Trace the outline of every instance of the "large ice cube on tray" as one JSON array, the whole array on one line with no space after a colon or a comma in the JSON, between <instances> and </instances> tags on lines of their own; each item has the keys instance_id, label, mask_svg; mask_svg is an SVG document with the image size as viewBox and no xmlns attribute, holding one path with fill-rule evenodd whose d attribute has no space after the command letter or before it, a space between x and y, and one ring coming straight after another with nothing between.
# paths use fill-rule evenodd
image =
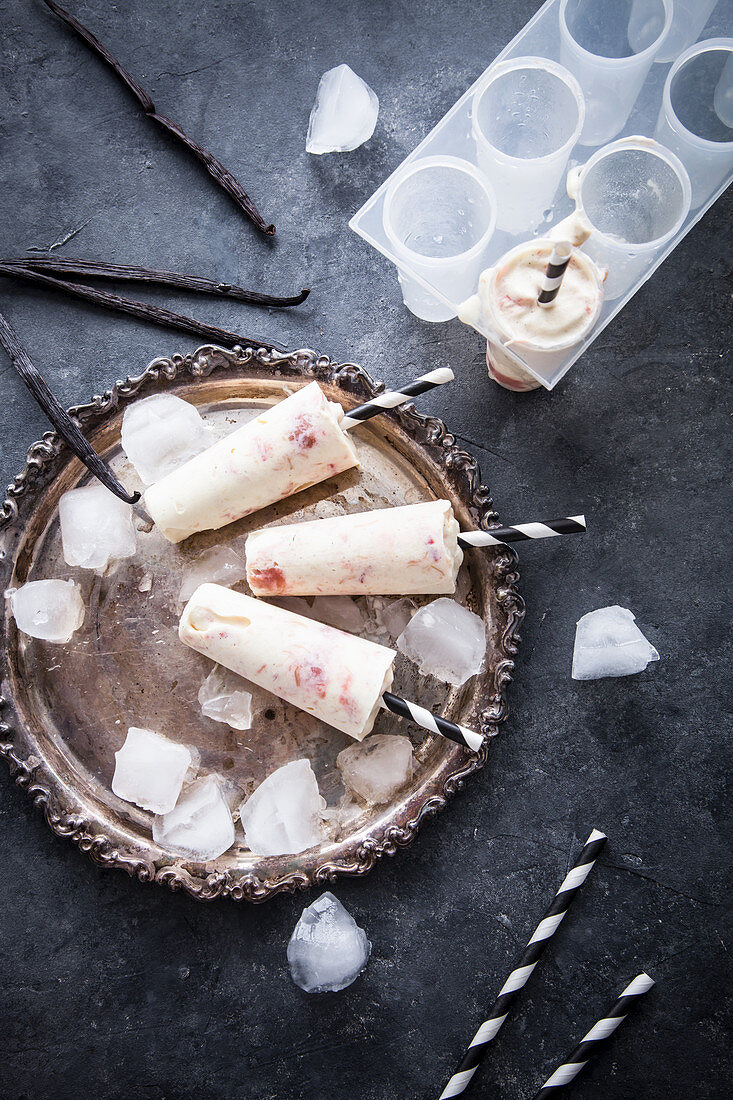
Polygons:
<instances>
[{"instance_id":1,"label":"large ice cube on tray","mask_svg":"<svg viewBox=\"0 0 733 1100\"><path fill-rule=\"evenodd\" d=\"M587 613L577 622L572 669L572 679L583 680L631 675L644 670L649 662L659 660L659 654L649 642L636 624L634 613L616 604Z\"/></svg>"},{"instance_id":2,"label":"large ice cube on tray","mask_svg":"<svg viewBox=\"0 0 733 1100\"><path fill-rule=\"evenodd\" d=\"M95 483L63 493L59 501L59 515L64 558L68 565L103 572L112 561L128 558L136 553L136 537L131 506L118 498L99 482Z\"/></svg>"},{"instance_id":3,"label":"large ice cube on tray","mask_svg":"<svg viewBox=\"0 0 733 1100\"><path fill-rule=\"evenodd\" d=\"M48 579L29 582L6 593L18 630L31 637L54 643L66 643L83 623L85 615L84 603L78 586L72 580Z\"/></svg>"},{"instance_id":4,"label":"large ice cube on tray","mask_svg":"<svg viewBox=\"0 0 733 1100\"><path fill-rule=\"evenodd\" d=\"M244 560L236 551L229 547L215 546L203 552L188 565L184 572L179 597L180 602L187 602L200 585L206 583L215 583L229 587L246 578L246 565Z\"/></svg>"},{"instance_id":5,"label":"large ice cube on tray","mask_svg":"<svg viewBox=\"0 0 733 1100\"><path fill-rule=\"evenodd\" d=\"M191 404L171 394L156 394L133 404L125 410L121 432L122 447L128 459L135 468L142 482L147 485L154 483L211 445L212 437L196 408Z\"/></svg>"},{"instance_id":6,"label":"large ice cube on tray","mask_svg":"<svg viewBox=\"0 0 733 1100\"><path fill-rule=\"evenodd\" d=\"M366 802L377 805L387 803L413 776L413 760L412 745L409 738L401 735L381 734L371 734L362 742L349 746L338 754L336 763L346 787Z\"/></svg>"},{"instance_id":7,"label":"large ice cube on tray","mask_svg":"<svg viewBox=\"0 0 733 1100\"><path fill-rule=\"evenodd\" d=\"M364 618L358 605L350 596L316 596L310 610L311 617L325 624L350 633L359 633L364 624Z\"/></svg>"},{"instance_id":8,"label":"large ice cube on tray","mask_svg":"<svg viewBox=\"0 0 733 1100\"><path fill-rule=\"evenodd\" d=\"M176 744L149 729L130 727L122 748L115 753L115 769L112 784L113 793L122 799L158 814L168 814L175 806L187 774L193 763L192 752L185 746Z\"/></svg>"},{"instance_id":9,"label":"large ice cube on tray","mask_svg":"<svg viewBox=\"0 0 733 1100\"><path fill-rule=\"evenodd\" d=\"M396 647L418 666L422 673L431 674L442 680L459 686L480 671L486 651L486 632L484 620L451 598L439 598L418 610L397 640Z\"/></svg>"},{"instance_id":10,"label":"large ice cube on tray","mask_svg":"<svg viewBox=\"0 0 733 1100\"><path fill-rule=\"evenodd\" d=\"M307 993L336 992L348 987L366 967L371 951L371 945L365 933L333 894L326 892L303 911L288 944L287 957L293 981Z\"/></svg>"},{"instance_id":11,"label":"large ice cube on tray","mask_svg":"<svg viewBox=\"0 0 733 1100\"><path fill-rule=\"evenodd\" d=\"M322 815L326 804L319 791L316 778L308 760L299 759L277 769L268 776L241 806L240 815L247 845L254 854L265 856L300 853L321 842L326 836Z\"/></svg>"},{"instance_id":12,"label":"large ice cube on tray","mask_svg":"<svg viewBox=\"0 0 733 1100\"><path fill-rule=\"evenodd\" d=\"M235 839L234 823L219 782L215 777L209 776L198 780L183 790L174 808L169 813L155 817L153 825L153 839L163 848L172 849L194 860L201 862L217 858L231 847Z\"/></svg>"},{"instance_id":13,"label":"large ice cube on tray","mask_svg":"<svg viewBox=\"0 0 733 1100\"><path fill-rule=\"evenodd\" d=\"M199 689L198 698L204 716L238 730L249 730L252 724L252 712L251 708L252 696L245 688L245 681L234 673L217 664Z\"/></svg>"},{"instance_id":14,"label":"large ice cube on tray","mask_svg":"<svg viewBox=\"0 0 733 1100\"><path fill-rule=\"evenodd\" d=\"M371 138L376 125L380 103L373 90L345 63L323 73L318 88L316 98L310 117L305 151L314 154L352 151Z\"/></svg>"}]
</instances>

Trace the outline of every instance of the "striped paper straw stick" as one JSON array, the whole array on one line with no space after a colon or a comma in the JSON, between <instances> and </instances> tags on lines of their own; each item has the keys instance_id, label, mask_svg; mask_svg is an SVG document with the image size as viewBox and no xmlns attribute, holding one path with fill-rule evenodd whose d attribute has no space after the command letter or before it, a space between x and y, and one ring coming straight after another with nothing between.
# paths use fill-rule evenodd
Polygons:
<instances>
[{"instance_id":1,"label":"striped paper straw stick","mask_svg":"<svg viewBox=\"0 0 733 1100\"><path fill-rule=\"evenodd\" d=\"M551 305L557 296L564 275L573 253L573 245L568 241L558 241L554 246L543 277L543 281L538 299L538 305L545 308Z\"/></svg>"},{"instance_id":2,"label":"striped paper straw stick","mask_svg":"<svg viewBox=\"0 0 733 1100\"><path fill-rule=\"evenodd\" d=\"M351 410L342 418L340 425L343 430L347 431L368 419L387 409L393 408L407 401L412 397L423 393L453 380L455 373L448 367L435 369L407 384L399 390L388 391Z\"/></svg>"},{"instance_id":3,"label":"striped paper straw stick","mask_svg":"<svg viewBox=\"0 0 733 1100\"><path fill-rule=\"evenodd\" d=\"M641 973L626 987L618 1000L606 1015L593 1026L565 1063L558 1068L536 1094L534 1100L553 1096L578 1076L587 1063L605 1045L629 1012L646 992L655 984L653 979L645 973Z\"/></svg>"},{"instance_id":4,"label":"striped paper straw stick","mask_svg":"<svg viewBox=\"0 0 733 1100\"><path fill-rule=\"evenodd\" d=\"M446 737L475 752L481 748L485 739L483 735L434 714L430 711L410 701L404 699L389 692L384 692L382 696L382 706L389 711L414 722L423 728Z\"/></svg>"},{"instance_id":5,"label":"striped paper straw stick","mask_svg":"<svg viewBox=\"0 0 733 1100\"><path fill-rule=\"evenodd\" d=\"M458 542L466 546L481 547L497 545L518 541L548 538L568 534L584 534L587 528L584 514L555 520L527 523L492 529L490 532L480 531L461 532L458 536Z\"/></svg>"},{"instance_id":6,"label":"striped paper straw stick","mask_svg":"<svg viewBox=\"0 0 733 1100\"><path fill-rule=\"evenodd\" d=\"M490 1043L500 1030L519 991L523 988L536 965L549 939L559 926L578 892L591 870L607 838L603 832L593 829L573 868L569 871L554 898L534 932L516 966L504 984L486 1019L480 1026L459 1066L440 1095L440 1100L460 1095L464 1092L487 1052Z\"/></svg>"}]
</instances>

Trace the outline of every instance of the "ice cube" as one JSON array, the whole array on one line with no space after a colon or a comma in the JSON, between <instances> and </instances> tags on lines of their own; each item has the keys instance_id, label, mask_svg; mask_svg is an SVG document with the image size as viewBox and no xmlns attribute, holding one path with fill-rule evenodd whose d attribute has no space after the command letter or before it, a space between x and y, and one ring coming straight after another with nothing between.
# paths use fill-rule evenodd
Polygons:
<instances>
[{"instance_id":1,"label":"ice cube","mask_svg":"<svg viewBox=\"0 0 733 1100\"><path fill-rule=\"evenodd\" d=\"M157 481L211 445L212 437L194 405L171 394L156 394L128 406L124 413L121 434L122 448L144 484L149 485Z\"/></svg>"},{"instance_id":2,"label":"ice cube","mask_svg":"<svg viewBox=\"0 0 733 1100\"><path fill-rule=\"evenodd\" d=\"M212 547L201 554L189 564L184 572L179 597L180 601L187 602L201 584L211 582L229 587L246 578L246 564L242 557L232 549L227 547Z\"/></svg>"},{"instance_id":3,"label":"ice cube","mask_svg":"<svg viewBox=\"0 0 733 1100\"><path fill-rule=\"evenodd\" d=\"M48 579L29 582L6 593L18 630L32 637L54 643L66 643L83 623L85 615L85 608L79 587L72 580Z\"/></svg>"},{"instance_id":4,"label":"ice cube","mask_svg":"<svg viewBox=\"0 0 733 1100\"><path fill-rule=\"evenodd\" d=\"M111 788L117 797L158 814L168 814L175 806L185 778L193 762L193 755L187 747L175 743L149 729L130 727L122 748L115 753L115 770Z\"/></svg>"},{"instance_id":5,"label":"ice cube","mask_svg":"<svg viewBox=\"0 0 733 1100\"><path fill-rule=\"evenodd\" d=\"M312 619L312 611L311 606L304 598L295 596L283 596L271 598L267 601L281 608Z\"/></svg>"},{"instance_id":6,"label":"ice cube","mask_svg":"<svg viewBox=\"0 0 733 1100\"><path fill-rule=\"evenodd\" d=\"M198 698L204 716L228 725L233 729L242 730L250 730L252 723L251 701L253 696L245 689L245 681L234 673L220 666L216 665L199 689Z\"/></svg>"},{"instance_id":7,"label":"ice cube","mask_svg":"<svg viewBox=\"0 0 733 1100\"><path fill-rule=\"evenodd\" d=\"M59 515L64 559L68 565L104 572L111 561L128 558L136 553L136 537L131 506L118 498L99 482L63 493L59 502Z\"/></svg>"},{"instance_id":8,"label":"ice cube","mask_svg":"<svg viewBox=\"0 0 733 1100\"><path fill-rule=\"evenodd\" d=\"M366 967L371 951L371 945L364 930L360 928L342 904L330 892L326 892L309 906L304 909L288 944L287 957L293 982L307 993L338 992L351 984Z\"/></svg>"},{"instance_id":9,"label":"ice cube","mask_svg":"<svg viewBox=\"0 0 733 1100\"><path fill-rule=\"evenodd\" d=\"M310 613L311 617L321 622L347 632L358 633L364 624L363 616L358 606L350 596L318 596L314 599Z\"/></svg>"},{"instance_id":10,"label":"ice cube","mask_svg":"<svg viewBox=\"0 0 733 1100\"><path fill-rule=\"evenodd\" d=\"M635 616L630 610L614 605L587 613L577 622L572 667L572 679L583 680L630 675L644 670L651 661L659 660L659 654L648 641L635 623Z\"/></svg>"},{"instance_id":11,"label":"ice cube","mask_svg":"<svg viewBox=\"0 0 733 1100\"><path fill-rule=\"evenodd\" d=\"M346 787L366 802L378 805L388 802L413 777L413 762L412 745L409 738L400 735L372 734L362 742L349 746L338 754L336 762Z\"/></svg>"},{"instance_id":12,"label":"ice cube","mask_svg":"<svg viewBox=\"0 0 733 1100\"><path fill-rule=\"evenodd\" d=\"M138 585L138 591L141 593L150 593L153 587L154 575L152 572L146 571L141 578Z\"/></svg>"},{"instance_id":13,"label":"ice cube","mask_svg":"<svg viewBox=\"0 0 733 1100\"><path fill-rule=\"evenodd\" d=\"M215 777L209 776L198 780L183 790L174 808L170 812L155 817L153 824L153 838L162 848L173 849L191 859L202 862L216 858L231 847L235 839L234 822L219 782Z\"/></svg>"},{"instance_id":14,"label":"ice cube","mask_svg":"<svg viewBox=\"0 0 733 1100\"><path fill-rule=\"evenodd\" d=\"M300 853L323 841L326 835L322 819L325 801L320 795L316 778L307 759L299 759L277 769L268 776L241 806L240 813L247 845L254 854L263 856Z\"/></svg>"},{"instance_id":15,"label":"ice cube","mask_svg":"<svg viewBox=\"0 0 733 1100\"><path fill-rule=\"evenodd\" d=\"M416 608L415 602L406 596L397 600L391 601L378 609L376 615L378 624L383 627L392 638L397 638L405 629L409 623Z\"/></svg>"},{"instance_id":16,"label":"ice cube","mask_svg":"<svg viewBox=\"0 0 733 1100\"><path fill-rule=\"evenodd\" d=\"M346 64L342 64L323 74L318 87L316 98L310 117L305 151L315 154L352 151L371 138L376 125L380 103L373 90Z\"/></svg>"},{"instance_id":17,"label":"ice cube","mask_svg":"<svg viewBox=\"0 0 733 1100\"><path fill-rule=\"evenodd\" d=\"M418 665L422 673L431 674L442 680L455 685L461 685L481 669L486 650L486 632L484 622L480 617L450 598L439 598L418 610L396 642L397 648Z\"/></svg>"}]
</instances>

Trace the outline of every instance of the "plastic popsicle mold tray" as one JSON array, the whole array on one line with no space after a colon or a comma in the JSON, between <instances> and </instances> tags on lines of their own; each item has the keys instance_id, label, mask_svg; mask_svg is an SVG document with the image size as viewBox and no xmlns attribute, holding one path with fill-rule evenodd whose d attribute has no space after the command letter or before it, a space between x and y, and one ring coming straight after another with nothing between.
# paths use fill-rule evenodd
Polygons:
<instances>
[{"instance_id":1,"label":"plastic popsicle mold tray","mask_svg":"<svg viewBox=\"0 0 733 1100\"><path fill-rule=\"evenodd\" d=\"M478 270L489 268L518 243L546 236L553 226L573 212L576 204L566 193L565 180L568 173L581 174L586 163L613 141L639 135L643 146L656 136L664 158L685 168L676 201L680 208L659 219L658 244L650 248L648 264L638 262L639 244L631 246L637 261L615 266L597 321L586 338L567 350L533 359L531 352L504 345L505 353L547 389L551 390L733 180L733 118L719 105L733 98L733 0L718 0L696 44L686 44L668 61L651 63L627 120L610 136L606 116L601 121L606 135L594 145L575 142L553 199L537 221L528 214L526 231L509 232L500 228L502 217L482 248ZM588 118L599 105L599 91L592 68L595 63L600 85L619 60L586 54L584 68L576 66L560 23L596 0L548 0L433 129L351 219L350 227L397 266L402 284L426 291L426 300L435 302L435 321L455 316L462 299L454 290L461 280L439 278L439 265L416 264L411 249L400 250L385 229L384 212L388 188L410 166L427 157L459 158L480 169L472 116L474 94L485 87L500 64L518 58L533 58L538 67L546 59L569 68L583 86L587 121L580 139L588 141ZM672 0L632 0L624 7L629 27L622 37L638 57L648 41L651 60L658 53L665 57L664 43L673 37L664 33L663 24L675 26ZM598 246L613 239L594 233L583 249L611 268L615 250ZM501 208L501 176L493 177L484 157L484 172ZM494 341L498 336L482 321L479 330ZM676 106L682 118L673 117L671 128L664 118ZM692 203L686 210L689 196L688 173L692 180ZM625 52L609 41L609 51ZM716 126L705 131L711 117ZM673 130L674 140L664 138Z\"/></svg>"}]
</instances>

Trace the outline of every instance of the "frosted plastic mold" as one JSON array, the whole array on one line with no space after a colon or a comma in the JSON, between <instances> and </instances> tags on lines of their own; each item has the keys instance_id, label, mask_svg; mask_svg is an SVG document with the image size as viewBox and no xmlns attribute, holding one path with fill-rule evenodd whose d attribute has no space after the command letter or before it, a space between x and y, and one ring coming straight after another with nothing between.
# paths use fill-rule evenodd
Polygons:
<instances>
[{"instance_id":1,"label":"frosted plastic mold","mask_svg":"<svg viewBox=\"0 0 733 1100\"><path fill-rule=\"evenodd\" d=\"M689 209L677 211L671 222L674 232L659 234L640 263L638 241L630 250L635 262L613 263L613 248L597 249L592 236L583 249L590 255L607 252L609 269L614 268L596 324L584 340L556 356L536 358L504 346L505 353L547 389L552 389L733 180L733 0L718 0L703 26L697 0L596 0L548 0L433 129L351 219L350 227L397 266L406 305L425 320L443 321L455 317L465 293L462 280L444 278L445 266L451 267L451 244L441 224L434 229L436 245L428 262L419 263L414 248L404 247L385 226L385 203L421 159L455 157L481 173L496 197L496 226L472 256L472 270L485 270L520 242L543 237L576 207L566 192L565 179L574 171L576 181L589 161L610 144L634 136L655 140L671 152L670 164L682 162L692 186L682 178L679 190ZM580 119L568 94L566 126L559 126L554 147L551 133L536 158L519 162L511 197L516 206L516 190L525 175L528 213L525 228L516 232L513 217L502 217L502 205L510 195L506 165L513 157L487 155L476 133L481 128L472 111L502 65L514 74L517 58L526 58L529 70L563 66L583 88L585 105L583 131L566 154L567 135L578 135ZM619 76L628 84L629 57L595 57L582 46L590 41L579 31L584 15L590 15L590 39L620 53L631 51L633 72L646 71L626 121L619 117L626 109L612 90ZM568 156L553 198L538 218L531 208L537 190L537 167L543 156L557 177L557 156ZM537 99L530 70L519 105L531 134ZM464 206L456 207L448 220L448 232L478 236L470 216L465 228L459 225ZM520 134L505 131L490 139L526 158ZM506 117L506 101L499 96L493 122L500 127ZM604 109L603 88L610 88L616 117ZM624 12L623 42L612 37L619 32L619 12ZM484 324L480 329L489 340L504 342ZM577 33L581 44L568 44L568 26Z\"/></svg>"}]
</instances>

